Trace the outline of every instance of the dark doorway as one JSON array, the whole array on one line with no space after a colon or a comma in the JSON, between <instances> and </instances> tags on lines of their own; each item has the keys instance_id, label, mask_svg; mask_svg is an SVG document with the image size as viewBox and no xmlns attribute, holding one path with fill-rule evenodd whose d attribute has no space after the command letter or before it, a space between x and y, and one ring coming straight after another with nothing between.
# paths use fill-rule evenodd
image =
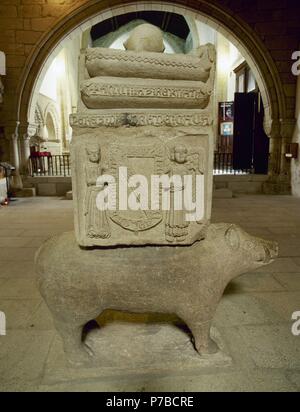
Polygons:
<instances>
[{"instance_id":1,"label":"dark doorway","mask_svg":"<svg viewBox=\"0 0 300 412\"><path fill-rule=\"evenodd\" d=\"M256 92L252 93L235 93L235 100L234 132L233 143L233 170L243 170L247 169L256 174L268 174L268 168L269 146L269 140L265 133L263 128L264 114L263 106L260 94Z\"/></svg>"}]
</instances>

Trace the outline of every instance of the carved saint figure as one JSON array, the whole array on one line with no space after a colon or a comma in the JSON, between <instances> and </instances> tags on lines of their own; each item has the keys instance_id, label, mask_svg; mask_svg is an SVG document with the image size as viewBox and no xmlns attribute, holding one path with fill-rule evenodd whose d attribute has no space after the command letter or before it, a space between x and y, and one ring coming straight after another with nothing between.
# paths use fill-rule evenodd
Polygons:
<instances>
[{"instance_id":1,"label":"carved saint figure","mask_svg":"<svg viewBox=\"0 0 300 412\"><path fill-rule=\"evenodd\" d=\"M197 197L195 194L195 178L197 174L203 175L205 166L204 153L199 147L196 152L190 153L185 145L179 144L172 149L170 158L171 162L168 171L170 177L174 176L178 176L182 179L177 180L174 178L170 188L170 208L166 215L165 230L166 240L171 243L174 242L183 242L189 234L189 227L190 223L186 218L187 211L184 207L184 197L185 183L184 176L188 175L192 175L193 179L193 198ZM180 210L177 210L176 205L177 198L182 199Z\"/></svg>"},{"instance_id":2,"label":"carved saint figure","mask_svg":"<svg viewBox=\"0 0 300 412\"><path fill-rule=\"evenodd\" d=\"M87 189L85 203L86 228L88 237L93 238L99 238L106 239L110 237L111 235L106 212L98 209L97 206L96 201L99 191L103 189L103 186L96 185L98 177L102 175L104 170L103 166L101 164L101 149L99 145L95 144L91 144L86 147L86 151L88 159L88 163L86 166L86 179Z\"/></svg>"},{"instance_id":3,"label":"carved saint figure","mask_svg":"<svg viewBox=\"0 0 300 412\"><path fill-rule=\"evenodd\" d=\"M187 167L188 156L188 152L187 148L183 144L175 146L171 155L171 159L172 163L169 171L170 177L177 175L181 177L182 183L178 182L172 182L170 188L170 208L167 213L165 227L166 240L171 243L184 241L187 236L189 232L188 230L190 222L185 219L185 211L183 207L179 210L176 210L175 206L176 192L181 191L182 201L183 201L184 180L184 176L188 174L189 170Z\"/></svg>"}]
</instances>

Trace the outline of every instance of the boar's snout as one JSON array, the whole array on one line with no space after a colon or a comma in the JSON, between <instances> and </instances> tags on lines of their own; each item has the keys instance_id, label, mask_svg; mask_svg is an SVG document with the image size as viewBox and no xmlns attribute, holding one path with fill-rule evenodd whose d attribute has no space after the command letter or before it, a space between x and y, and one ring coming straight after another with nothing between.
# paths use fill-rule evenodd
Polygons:
<instances>
[{"instance_id":1,"label":"boar's snout","mask_svg":"<svg viewBox=\"0 0 300 412\"><path fill-rule=\"evenodd\" d=\"M273 262L273 261L278 255L278 243L274 241L269 241L259 238L254 237L250 240L246 240L243 245L246 250L250 253L255 261L261 265L266 265Z\"/></svg>"},{"instance_id":2,"label":"boar's snout","mask_svg":"<svg viewBox=\"0 0 300 412\"><path fill-rule=\"evenodd\" d=\"M271 263L278 255L278 249L279 251L278 244L278 243L274 241L265 241L264 239L263 243L264 253L264 258L262 259L262 263L267 264Z\"/></svg>"},{"instance_id":3,"label":"boar's snout","mask_svg":"<svg viewBox=\"0 0 300 412\"><path fill-rule=\"evenodd\" d=\"M245 252L248 260L254 262L258 265L266 265L272 262L278 255L278 243L274 241L270 241L249 235L248 233L242 230L239 226L235 225L230 225L228 229L226 230L225 237L231 249L236 251L240 250Z\"/></svg>"}]
</instances>

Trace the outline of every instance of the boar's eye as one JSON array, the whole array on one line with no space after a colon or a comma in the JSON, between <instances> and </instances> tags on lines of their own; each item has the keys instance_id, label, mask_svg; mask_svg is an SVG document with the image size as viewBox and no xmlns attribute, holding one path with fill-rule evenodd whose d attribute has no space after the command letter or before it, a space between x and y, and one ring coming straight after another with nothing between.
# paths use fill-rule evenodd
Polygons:
<instances>
[{"instance_id":1,"label":"boar's eye","mask_svg":"<svg viewBox=\"0 0 300 412\"><path fill-rule=\"evenodd\" d=\"M233 250L237 250L240 246L240 239L237 228L233 225L227 229L227 230L225 234L225 238L229 245Z\"/></svg>"}]
</instances>

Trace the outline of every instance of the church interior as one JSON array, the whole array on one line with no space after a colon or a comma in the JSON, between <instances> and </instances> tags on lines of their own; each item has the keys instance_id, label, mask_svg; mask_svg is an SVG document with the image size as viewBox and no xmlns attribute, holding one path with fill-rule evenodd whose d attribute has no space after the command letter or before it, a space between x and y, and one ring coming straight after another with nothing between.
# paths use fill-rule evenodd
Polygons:
<instances>
[{"instance_id":1,"label":"church interior","mask_svg":"<svg viewBox=\"0 0 300 412\"><path fill-rule=\"evenodd\" d=\"M297 1L278 2L253 0L252 4L235 0L167 1L17 0L13 2L0 1L0 203L0 392L300 392L300 42L299 5ZM202 215L186 223L182 209L176 207L176 197L187 191L186 174L199 183ZM158 189L159 200L155 211L146 185L146 207L142 208L144 192L133 181L165 175L171 183L169 189ZM132 211L120 207L123 176L116 171L125 166L128 173L124 181L131 197ZM116 180L120 187L114 206L110 209L110 187ZM99 206L101 190L106 193L106 209ZM160 201L168 191L169 208L164 209ZM196 195L192 188L191 203Z\"/></svg>"}]
</instances>

